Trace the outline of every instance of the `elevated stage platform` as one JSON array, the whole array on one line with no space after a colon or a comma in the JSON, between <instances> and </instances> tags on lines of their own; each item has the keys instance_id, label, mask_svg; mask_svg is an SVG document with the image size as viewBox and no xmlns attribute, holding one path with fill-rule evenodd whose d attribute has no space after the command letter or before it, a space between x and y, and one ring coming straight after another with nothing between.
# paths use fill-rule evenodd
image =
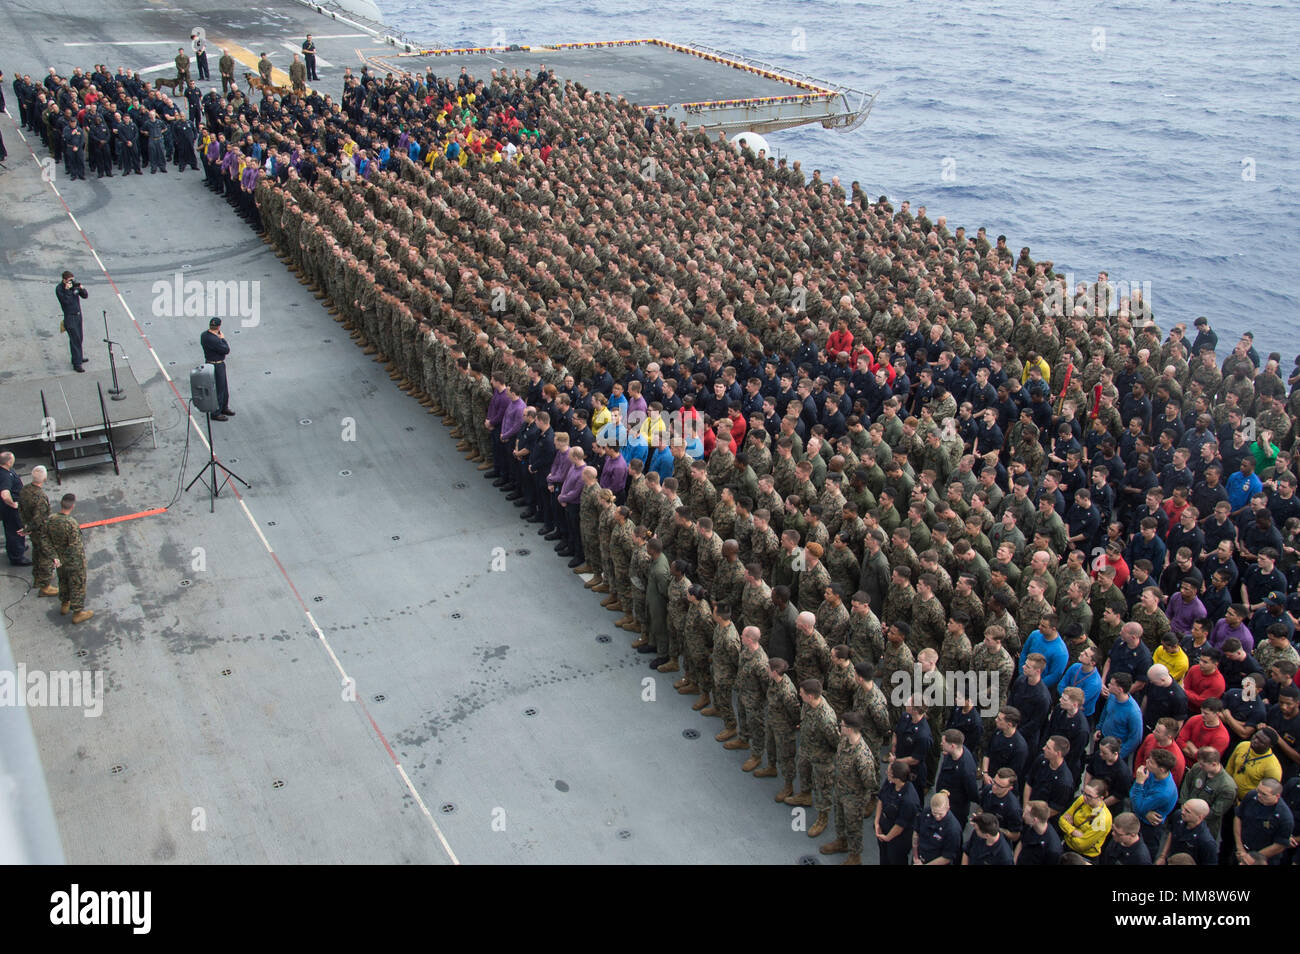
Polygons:
<instances>
[{"instance_id":1,"label":"elevated stage platform","mask_svg":"<svg viewBox=\"0 0 1300 954\"><path fill-rule=\"evenodd\" d=\"M0 383L0 444L15 444L69 437L78 438L104 429L98 388L102 388L111 425L115 428L136 425L153 425L153 412L148 399L127 363L119 360L117 368L119 382L124 391L121 400L111 400L112 376L108 369L13 381ZM50 422L46 422L42 407L42 393Z\"/></svg>"}]
</instances>

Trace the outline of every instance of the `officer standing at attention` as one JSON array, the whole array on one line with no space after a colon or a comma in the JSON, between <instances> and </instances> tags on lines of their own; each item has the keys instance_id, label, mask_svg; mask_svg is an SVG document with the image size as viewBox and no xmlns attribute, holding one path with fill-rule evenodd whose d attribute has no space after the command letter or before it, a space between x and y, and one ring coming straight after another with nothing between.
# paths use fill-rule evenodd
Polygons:
<instances>
[{"instance_id":1,"label":"officer standing at attention","mask_svg":"<svg viewBox=\"0 0 1300 954\"><path fill-rule=\"evenodd\" d=\"M84 546L78 521L71 515L77 501L75 495L70 493L61 498L61 513L51 516L46 525L47 536L54 553L54 564L58 571L59 593L62 615L72 613L72 623L81 623L93 617L93 611L84 608L85 599L86 569Z\"/></svg>"},{"instance_id":2,"label":"officer standing at attention","mask_svg":"<svg viewBox=\"0 0 1300 954\"><path fill-rule=\"evenodd\" d=\"M189 70L190 62L189 58L182 47L178 47L178 53L175 59L175 64L177 72L177 82L181 84L188 83L190 80Z\"/></svg>"},{"instance_id":3,"label":"officer standing at attention","mask_svg":"<svg viewBox=\"0 0 1300 954\"><path fill-rule=\"evenodd\" d=\"M308 81L318 81L319 78L316 70L316 49L312 35L308 34L302 46L302 50L304 58Z\"/></svg>"},{"instance_id":4,"label":"officer standing at attention","mask_svg":"<svg viewBox=\"0 0 1300 954\"><path fill-rule=\"evenodd\" d=\"M201 334L200 341L203 350L205 363L213 364L219 405L218 413L212 415L211 420L224 421L236 413L229 408L229 392L225 360L231 350L221 330L221 318L215 317L210 320L208 330Z\"/></svg>"},{"instance_id":5,"label":"officer standing at attention","mask_svg":"<svg viewBox=\"0 0 1300 954\"><path fill-rule=\"evenodd\" d=\"M70 179L75 180L85 180L84 145L85 135L74 114L68 121L62 132L63 152L65 164L65 169Z\"/></svg>"},{"instance_id":6,"label":"officer standing at attention","mask_svg":"<svg viewBox=\"0 0 1300 954\"><path fill-rule=\"evenodd\" d=\"M76 282L72 271L63 271L61 284L56 289L56 294L63 312L63 328L68 336L72 367L76 372L85 373L82 365L85 359L82 353L83 332L81 307L79 299L87 299L88 293L80 283Z\"/></svg>"},{"instance_id":7,"label":"officer standing at attention","mask_svg":"<svg viewBox=\"0 0 1300 954\"><path fill-rule=\"evenodd\" d=\"M298 60L297 54L293 54L293 58L288 70L291 83L294 92L301 95L305 91L306 75L306 70L303 63Z\"/></svg>"},{"instance_id":8,"label":"officer standing at attention","mask_svg":"<svg viewBox=\"0 0 1300 954\"><path fill-rule=\"evenodd\" d=\"M25 534L32 545L33 585L39 592L39 596L54 596L58 594L58 588L50 582L53 570L53 553L46 534L46 525L50 515L50 505L43 486L47 476L46 467L38 465L32 469L31 482L22 488L17 498Z\"/></svg>"},{"instance_id":9,"label":"officer standing at attention","mask_svg":"<svg viewBox=\"0 0 1300 954\"><path fill-rule=\"evenodd\" d=\"M151 174L159 172L167 173L167 159L165 143L167 128L155 111L150 111L143 128L148 138L149 161Z\"/></svg>"},{"instance_id":10,"label":"officer standing at attention","mask_svg":"<svg viewBox=\"0 0 1300 954\"><path fill-rule=\"evenodd\" d=\"M223 96L232 90L237 89L234 73L235 61L226 50L222 49L222 54L219 60L219 71L222 82L222 94Z\"/></svg>"},{"instance_id":11,"label":"officer standing at attention","mask_svg":"<svg viewBox=\"0 0 1300 954\"><path fill-rule=\"evenodd\" d=\"M7 554L12 566L29 566L34 562L26 557L27 542L23 533L24 526L20 515L20 500L23 487L22 481L13 470L14 455L7 451L0 454L0 517L3 521Z\"/></svg>"},{"instance_id":12,"label":"officer standing at attention","mask_svg":"<svg viewBox=\"0 0 1300 954\"><path fill-rule=\"evenodd\" d=\"M206 40L197 33L191 35L194 54L198 75L200 81L210 79L208 60L207 55Z\"/></svg>"}]
</instances>

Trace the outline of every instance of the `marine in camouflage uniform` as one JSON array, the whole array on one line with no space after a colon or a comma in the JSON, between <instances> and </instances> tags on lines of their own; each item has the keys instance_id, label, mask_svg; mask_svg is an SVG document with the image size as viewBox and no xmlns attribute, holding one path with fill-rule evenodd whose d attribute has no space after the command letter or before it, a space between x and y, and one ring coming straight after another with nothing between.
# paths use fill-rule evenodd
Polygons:
<instances>
[{"instance_id":1,"label":"marine in camouflage uniform","mask_svg":"<svg viewBox=\"0 0 1300 954\"><path fill-rule=\"evenodd\" d=\"M848 641L854 663L867 662L874 665L884 652L885 646L883 629L879 620L871 610L869 601L859 600L855 597L849 619L849 628Z\"/></svg>"},{"instance_id":2,"label":"marine in camouflage uniform","mask_svg":"<svg viewBox=\"0 0 1300 954\"><path fill-rule=\"evenodd\" d=\"M711 519L711 515L718 502L718 494L714 486L698 468L693 474L691 484L685 498L686 504L690 509L694 519L698 520L702 517L707 517Z\"/></svg>"},{"instance_id":3,"label":"marine in camouflage uniform","mask_svg":"<svg viewBox=\"0 0 1300 954\"><path fill-rule=\"evenodd\" d=\"M843 713L850 711L857 686L857 675L852 663L848 658L841 660L832 653L831 665L828 670L824 684L824 694L836 712Z\"/></svg>"},{"instance_id":4,"label":"marine in camouflage uniform","mask_svg":"<svg viewBox=\"0 0 1300 954\"><path fill-rule=\"evenodd\" d=\"M473 375L469 401L470 407L469 414L473 423L473 430L475 437L475 443L485 464L491 466L493 451L490 431L486 423L488 408L492 395L491 383L488 376L480 372Z\"/></svg>"},{"instance_id":5,"label":"marine in camouflage uniform","mask_svg":"<svg viewBox=\"0 0 1300 954\"><path fill-rule=\"evenodd\" d=\"M694 535L695 549L694 560L698 578L714 595L715 603L723 599L716 587L716 574L722 558L722 539L710 529L706 536L704 528L698 526Z\"/></svg>"},{"instance_id":6,"label":"marine in camouflage uniform","mask_svg":"<svg viewBox=\"0 0 1300 954\"><path fill-rule=\"evenodd\" d=\"M62 604L61 611L65 614L72 613L74 623L89 618L90 611L85 610L86 566L84 546L78 521L69 513L61 512L50 517L45 525L46 536L55 557L59 562L58 571L59 598Z\"/></svg>"},{"instance_id":7,"label":"marine in camouflage uniform","mask_svg":"<svg viewBox=\"0 0 1300 954\"><path fill-rule=\"evenodd\" d=\"M649 489L644 473L638 473L629 471L625 502L630 511L632 520L638 524L653 525L651 521L645 518L645 512Z\"/></svg>"},{"instance_id":8,"label":"marine in camouflage uniform","mask_svg":"<svg viewBox=\"0 0 1300 954\"><path fill-rule=\"evenodd\" d=\"M761 530L756 526L751 535L751 559L762 567L763 574L765 579L771 580L781 551L779 538L770 526L765 526Z\"/></svg>"},{"instance_id":9,"label":"marine in camouflage uniform","mask_svg":"<svg viewBox=\"0 0 1300 954\"><path fill-rule=\"evenodd\" d=\"M736 678L738 733L737 740L744 745L733 745L732 740L727 743L728 747L737 748L744 747L749 749L751 754L743 767L745 771L751 771L761 766L766 737L766 707L767 685L770 680L768 656L761 645L755 644L752 649L745 647L743 640L739 656L739 671ZM745 632L754 632L748 626Z\"/></svg>"},{"instance_id":10,"label":"marine in camouflage uniform","mask_svg":"<svg viewBox=\"0 0 1300 954\"><path fill-rule=\"evenodd\" d=\"M879 686L874 680L868 683L859 676L856 684L851 709L863 717L863 735L873 755L879 756L892 732L894 724L887 701Z\"/></svg>"},{"instance_id":11,"label":"marine in camouflage uniform","mask_svg":"<svg viewBox=\"0 0 1300 954\"><path fill-rule=\"evenodd\" d=\"M830 575L820 558L822 549L819 544L810 544L804 549L805 557L805 568L799 573L797 608L801 611L816 612L824 599L825 590L831 583Z\"/></svg>"},{"instance_id":12,"label":"marine in camouflage uniform","mask_svg":"<svg viewBox=\"0 0 1300 954\"><path fill-rule=\"evenodd\" d=\"M716 600L727 603L735 613L741 611L740 623L742 627L746 624L743 615L742 602L746 580L746 572L745 567L738 558L738 546L734 540L728 540L721 546L721 558L715 567L712 588Z\"/></svg>"},{"instance_id":13,"label":"marine in camouflage uniform","mask_svg":"<svg viewBox=\"0 0 1300 954\"><path fill-rule=\"evenodd\" d=\"M911 585L900 586L892 582L890 588L885 598L881 619L884 624L902 621L911 625L911 618L916 594Z\"/></svg>"},{"instance_id":14,"label":"marine in camouflage uniform","mask_svg":"<svg viewBox=\"0 0 1300 954\"><path fill-rule=\"evenodd\" d=\"M668 589L668 608L669 654L674 658L683 657L685 650L684 630L690 605L686 594L693 582L686 574L684 565L680 565L680 574L674 572ZM683 675L680 685L676 687L683 694L700 691L699 687L692 682L689 675Z\"/></svg>"},{"instance_id":15,"label":"marine in camouflage uniform","mask_svg":"<svg viewBox=\"0 0 1300 954\"><path fill-rule=\"evenodd\" d=\"M1038 628L1043 614L1053 610L1045 598L1026 595L1020 602L1017 618L1017 629L1019 634L1023 634L1025 638Z\"/></svg>"},{"instance_id":16,"label":"marine in camouflage uniform","mask_svg":"<svg viewBox=\"0 0 1300 954\"><path fill-rule=\"evenodd\" d=\"M999 646L995 649L990 649L987 637L972 652L968 670L975 674L988 673L991 681L996 684L998 694L996 700L999 706L1005 705L1009 697L1010 686L1016 674L1016 660L1009 654L1004 646ZM992 725L992 717L984 719L986 736Z\"/></svg>"},{"instance_id":17,"label":"marine in camouflage uniform","mask_svg":"<svg viewBox=\"0 0 1300 954\"><path fill-rule=\"evenodd\" d=\"M1158 608L1149 612L1140 601L1129 611L1128 621L1137 622L1142 626L1143 634L1143 641L1148 649L1153 651L1161 646L1163 638L1170 630L1170 623L1165 613Z\"/></svg>"},{"instance_id":18,"label":"marine in camouflage uniform","mask_svg":"<svg viewBox=\"0 0 1300 954\"><path fill-rule=\"evenodd\" d=\"M50 504L44 489L33 480L22 487L17 499L21 520L32 546L33 586L43 596L53 596L59 591L52 584L51 579L54 569L53 562L55 554L47 535L47 524L50 517Z\"/></svg>"},{"instance_id":19,"label":"marine in camouflage uniform","mask_svg":"<svg viewBox=\"0 0 1300 954\"><path fill-rule=\"evenodd\" d=\"M721 495L717 504L714 508L711 516L714 533L724 541L733 538L735 532L736 516L736 510L730 491Z\"/></svg>"},{"instance_id":20,"label":"marine in camouflage uniform","mask_svg":"<svg viewBox=\"0 0 1300 954\"><path fill-rule=\"evenodd\" d=\"M824 563L832 581L841 586L845 593L850 593L857 589L861 574L859 562L848 544L837 536L831 541L831 546L826 555Z\"/></svg>"},{"instance_id":21,"label":"marine in camouflage uniform","mask_svg":"<svg viewBox=\"0 0 1300 954\"><path fill-rule=\"evenodd\" d=\"M611 565L613 576L607 580L614 596L626 615L622 621L632 622L632 588L629 575L632 557L636 547L634 536L635 527L630 519L615 521L610 534Z\"/></svg>"},{"instance_id":22,"label":"marine in camouflage uniform","mask_svg":"<svg viewBox=\"0 0 1300 954\"><path fill-rule=\"evenodd\" d=\"M802 795L787 800L787 804L813 805L817 812L817 820L808 832L810 837L816 837L824 831L833 805L833 763L839 737L838 716L824 694L813 703L802 702L798 746L798 768Z\"/></svg>"},{"instance_id":23,"label":"marine in camouflage uniform","mask_svg":"<svg viewBox=\"0 0 1300 954\"><path fill-rule=\"evenodd\" d=\"M760 630L760 644L767 650L771 624L771 588L760 576L747 572L740 602L741 621L744 626L754 626Z\"/></svg>"},{"instance_id":24,"label":"marine in camouflage uniform","mask_svg":"<svg viewBox=\"0 0 1300 954\"><path fill-rule=\"evenodd\" d=\"M621 508L615 507L613 493L606 488L599 496L600 504L600 514L598 518L598 537L600 541L600 566L588 562L596 572L592 582L597 585L603 581L608 581L613 586L614 572L611 536Z\"/></svg>"},{"instance_id":25,"label":"marine in camouflage uniform","mask_svg":"<svg viewBox=\"0 0 1300 954\"><path fill-rule=\"evenodd\" d=\"M963 627L949 625L946 630L939 652L938 669L943 672L960 672L968 670L973 651L970 640Z\"/></svg>"},{"instance_id":26,"label":"marine in camouflage uniform","mask_svg":"<svg viewBox=\"0 0 1300 954\"><path fill-rule=\"evenodd\" d=\"M836 839L820 849L822 854L833 854L846 850L849 854L845 864L860 864L863 838L864 821L878 787L877 762L857 723L861 717L851 713L853 717L846 720L833 760L833 783Z\"/></svg>"},{"instance_id":27,"label":"marine in camouflage uniform","mask_svg":"<svg viewBox=\"0 0 1300 954\"><path fill-rule=\"evenodd\" d=\"M597 482L584 486L581 493L579 515L581 541L588 566L594 569L601 565L601 556L599 534L600 493L602 489Z\"/></svg>"},{"instance_id":28,"label":"marine in camouflage uniform","mask_svg":"<svg viewBox=\"0 0 1300 954\"><path fill-rule=\"evenodd\" d=\"M949 607L951 614L965 613L971 620L970 628L972 633L982 635L985 613L983 604L972 588L964 594L955 588Z\"/></svg>"},{"instance_id":29,"label":"marine in camouflage uniform","mask_svg":"<svg viewBox=\"0 0 1300 954\"><path fill-rule=\"evenodd\" d=\"M832 589L831 596L820 603L815 614L817 632L821 633L831 647L841 644L847 644L850 636L850 621L849 613L839 596ZM844 711L838 707L836 711Z\"/></svg>"},{"instance_id":30,"label":"marine in camouflage uniform","mask_svg":"<svg viewBox=\"0 0 1300 954\"><path fill-rule=\"evenodd\" d=\"M914 655L908 647L906 639L896 644L891 640L887 640L885 650L877 664L877 681L890 704L891 721L896 723L904 706L895 704L889 697L895 686L895 674L901 672L906 673L908 681L912 681L914 668L916 664Z\"/></svg>"},{"instance_id":31,"label":"marine in camouflage uniform","mask_svg":"<svg viewBox=\"0 0 1300 954\"><path fill-rule=\"evenodd\" d=\"M724 618L719 609L714 611L715 626L710 663L714 689L712 695L712 712L708 709L703 710L703 714L720 716L724 722L724 729L715 737L720 741L727 741L736 734L736 716L732 696L739 668L741 644L738 633L729 618Z\"/></svg>"},{"instance_id":32,"label":"marine in camouflage uniform","mask_svg":"<svg viewBox=\"0 0 1300 954\"><path fill-rule=\"evenodd\" d=\"M703 710L710 699L713 686L710 657L715 626L710 605L706 599L693 600L689 600L683 627L685 672L692 684L698 687L702 698L694 707Z\"/></svg>"},{"instance_id":33,"label":"marine in camouflage uniform","mask_svg":"<svg viewBox=\"0 0 1300 954\"><path fill-rule=\"evenodd\" d=\"M651 558L646 547L646 538L638 531L634 536L634 547L629 565L629 573L631 606L626 608L630 610L635 626L640 627L644 639L644 626L647 622L646 589ZM638 639L639 645L648 645L648 640L643 643Z\"/></svg>"},{"instance_id":34,"label":"marine in camouflage uniform","mask_svg":"<svg viewBox=\"0 0 1300 954\"><path fill-rule=\"evenodd\" d=\"M769 670L769 682L767 687L766 724L766 748L769 767L755 771L755 777L775 777L779 772L784 780L784 786L775 799L780 802L793 793L797 767L796 730L801 712L801 705L798 692L788 674L784 672L777 678L772 677Z\"/></svg>"}]
</instances>

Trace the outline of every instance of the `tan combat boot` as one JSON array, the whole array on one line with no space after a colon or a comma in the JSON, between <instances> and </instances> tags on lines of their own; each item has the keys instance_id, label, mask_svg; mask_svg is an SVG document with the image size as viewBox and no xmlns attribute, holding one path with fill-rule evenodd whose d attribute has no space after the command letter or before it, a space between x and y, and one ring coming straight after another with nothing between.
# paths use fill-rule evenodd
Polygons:
<instances>
[{"instance_id":1,"label":"tan combat boot","mask_svg":"<svg viewBox=\"0 0 1300 954\"><path fill-rule=\"evenodd\" d=\"M631 648L639 648L648 644L648 639L642 635L641 637L631 643Z\"/></svg>"},{"instance_id":2,"label":"tan combat boot","mask_svg":"<svg viewBox=\"0 0 1300 954\"><path fill-rule=\"evenodd\" d=\"M699 710L702 716L709 717L721 717L720 711L713 705L707 705L707 706Z\"/></svg>"},{"instance_id":3,"label":"tan combat boot","mask_svg":"<svg viewBox=\"0 0 1300 954\"><path fill-rule=\"evenodd\" d=\"M73 614L71 620L75 625L86 621L93 617L94 612L90 610L84 609Z\"/></svg>"},{"instance_id":4,"label":"tan combat boot","mask_svg":"<svg viewBox=\"0 0 1300 954\"><path fill-rule=\"evenodd\" d=\"M812 805L812 798L810 792L802 792L798 794L789 796L785 798L786 804L794 806L802 806L807 807Z\"/></svg>"},{"instance_id":5,"label":"tan combat boot","mask_svg":"<svg viewBox=\"0 0 1300 954\"><path fill-rule=\"evenodd\" d=\"M824 855L829 855L848 852L848 847L843 838L837 837L833 841L821 846L818 851Z\"/></svg>"},{"instance_id":6,"label":"tan combat boot","mask_svg":"<svg viewBox=\"0 0 1300 954\"><path fill-rule=\"evenodd\" d=\"M787 799L793 795L793 786L791 782L787 781L781 791L776 795L774 800L779 803L787 802ZM754 776L758 777L757 771Z\"/></svg>"},{"instance_id":7,"label":"tan combat boot","mask_svg":"<svg viewBox=\"0 0 1300 954\"><path fill-rule=\"evenodd\" d=\"M603 583L603 576L600 572L596 572L592 577L592 578L584 583L584 588L590 589L594 589Z\"/></svg>"},{"instance_id":8,"label":"tan combat boot","mask_svg":"<svg viewBox=\"0 0 1300 954\"><path fill-rule=\"evenodd\" d=\"M756 756L751 756L746 762L742 764L742 771L747 772L751 772L758 768L762 761L760 757Z\"/></svg>"},{"instance_id":9,"label":"tan combat boot","mask_svg":"<svg viewBox=\"0 0 1300 954\"><path fill-rule=\"evenodd\" d=\"M44 597L48 597L57 596L59 591L57 586L51 584L47 584L39 590L39 596Z\"/></svg>"},{"instance_id":10,"label":"tan combat boot","mask_svg":"<svg viewBox=\"0 0 1300 954\"><path fill-rule=\"evenodd\" d=\"M860 866L862 863L860 854L851 852L845 860L841 862L841 866Z\"/></svg>"},{"instance_id":11,"label":"tan combat boot","mask_svg":"<svg viewBox=\"0 0 1300 954\"><path fill-rule=\"evenodd\" d=\"M755 778L772 778L777 776L778 772L775 766L770 766L756 769L753 774Z\"/></svg>"},{"instance_id":12,"label":"tan combat boot","mask_svg":"<svg viewBox=\"0 0 1300 954\"><path fill-rule=\"evenodd\" d=\"M70 607L70 603L65 601L61 605L61 615L67 615L71 612Z\"/></svg>"},{"instance_id":13,"label":"tan combat boot","mask_svg":"<svg viewBox=\"0 0 1300 954\"><path fill-rule=\"evenodd\" d=\"M807 833L810 838L815 838L821 836L827 828L829 817L828 812L820 812L817 817L813 825L809 828Z\"/></svg>"},{"instance_id":14,"label":"tan combat boot","mask_svg":"<svg viewBox=\"0 0 1300 954\"><path fill-rule=\"evenodd\" d=\"M657 667L658 671L662 673L670 673L679 671L680 667L675 657L670 659L668 662Z\"/></svg>"},{"instance_id":15,"label":"tan combat boot","mask_svg":"<svg viewBox=\"0 0 1300 954\"><path fill-rule=\"evenodd\" d=\"M593 580L593 584L589 587L595 592L603 594L610 594L611 590L609 585L603 578L598 580Z\"/></svg>"},{"instance_id":16,"label":"tan combat boot","mask_svg":"<svg viewBox=\"0 0 1300 954\"><path fill-rule=\"evenodd\" d=\"M710 695L708 691L701 692L701 694L699 699L693 704L692 709L696 711L701 711L710 705Z\"/></svg>"},{"instance_id":17,"label":"tan combat boot","mask_svg":"<svg viewBox=\"0 0 1300 954\"><path fill-rule=\"evenodd\" d=\"M737 736L727 740L724 744L724 748L728 750L736 750L749 749L751 744L747 741L742 739Z\"/></svg>"}]
</instances>

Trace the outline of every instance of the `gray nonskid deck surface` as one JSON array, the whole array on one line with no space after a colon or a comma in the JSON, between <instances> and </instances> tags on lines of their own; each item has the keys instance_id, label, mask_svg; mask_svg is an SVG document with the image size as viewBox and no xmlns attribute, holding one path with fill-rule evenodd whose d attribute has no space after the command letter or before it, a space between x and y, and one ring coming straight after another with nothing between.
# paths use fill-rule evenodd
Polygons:
<instances>
[{"instance_id":1,"label":"gray nonskid deck surface","mask_svg":"<svg viewBox=\"0 0 1300 954\"><path fill-rule=\"evenodd\" d=\"M592 90L616 92L639 106L717 100L797 95L812 92L791 84L655 44L612 47L593 47L418 56L385 57L386 62L413 72L431 68L436 75L457 75L463 65L472 75L486 77L492 69L531 70L535 74L543 63L562 80L573 80Z\"/></svg>"},{"instance_id":2,"label":"gray nonskid deck surface","mask_svg":"<svg viewBox=\"0 0 1300 954\"><path fill-rule=\"evenodd\" d=\"M816 849L772 797L780 783L742 774L743 752L728 752L711 739L720 721L702 718L627 646L631 639L535 533L455 450L441 423L393 385L221 200L202 188L200 174L60 184L62 193L184 397L203 320L153 315L151 286L187 264L186 279L260 281L260 325L228 320L233 422L213 425L217 455L254 486L240 492L272 555L236 499L223 495L213 516L200 486L165 514L85 531L94 619L73 629L53 603L30 594L8 612L15 655L32 669L104 668L109 686L101 719L53 707L31 711L67 856L73 862L447 862L434 822L461 862L790 863ZM174 393L119 305L108 313L158 416L159 448L142 441L125 455L120 479L108 469L70 476L83 522L166 504L175 490L187 430ZM43 210L0 272L0 293L50 295L46 264L77 269L97 310L110 294L93 259L6 118L0 119L11 154L0 218L15 209ZM33 72L58 45L43 38L54 31L11 7L0 15L3 66ZM81 62L118 62L119 47L77 49ZM359 703L347 702L331 652L355 683ZM424 816L392 761L398 758L434 819ZM207 453L191 432L187 481ZM23 587L4 578L0 598L10 604ZM497 547L505 550L505 571L490 569ZM313 633L304 606L322 628L328 648ZM81 4L89 20L108 5ZM42 342L55 361L60 341Z\"/></svg>"}]
</instances>

